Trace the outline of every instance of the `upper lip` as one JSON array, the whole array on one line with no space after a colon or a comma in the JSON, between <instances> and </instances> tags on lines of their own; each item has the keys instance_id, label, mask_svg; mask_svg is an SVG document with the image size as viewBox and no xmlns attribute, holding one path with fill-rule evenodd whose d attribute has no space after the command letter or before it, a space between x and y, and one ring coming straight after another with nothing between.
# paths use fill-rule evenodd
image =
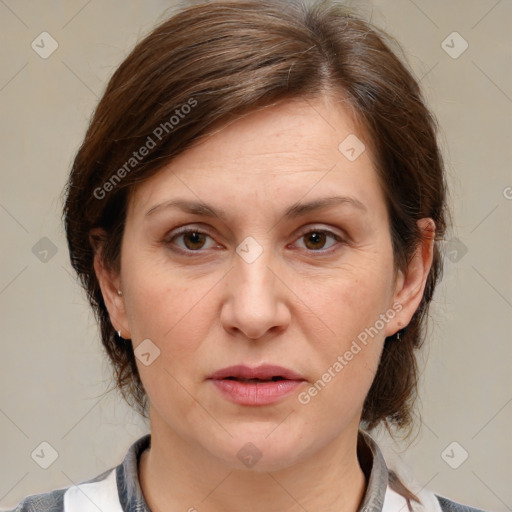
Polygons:
<instances>
[{"instance_id":1,"label":"upper lip","mask_svg":"<svg viewBox=\"0 0 512 512\"><path fill-rule=\"evenodd\" d=\"M245 379L255 379L268 380L274 377L281 377L288 380L305 380L303 376L289 369L280 366L264 364L253 368L245 365L236 365L227 367L219 370L210 375L209 379L216 379L218 380L230 377Z\"/></svg>"}]
</instances>

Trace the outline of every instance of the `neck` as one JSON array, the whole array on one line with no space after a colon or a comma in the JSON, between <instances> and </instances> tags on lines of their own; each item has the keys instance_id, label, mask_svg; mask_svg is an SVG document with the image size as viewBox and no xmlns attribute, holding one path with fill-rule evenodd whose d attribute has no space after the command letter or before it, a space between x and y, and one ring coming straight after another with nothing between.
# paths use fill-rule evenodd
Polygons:
<instances>
[{"instance_id":1,"label":"neck","mask_svg":"<svg viewBox=\"0 0 512 512\"><path fill-rule=\"evenodd\" d=\"M152 512L196 511L205 512L232 512L246 509L248 504L253 512L317 510L343 512L356 512L365 494L366 480L357 458L357 430L344 433L311 457L304 459L290 467L270 472L233 469L204 451L199 450L165 428L160 429L152 423L151 447L141 455L139 466L139 481L146 501Z\"/></svg>"}]
</instances>

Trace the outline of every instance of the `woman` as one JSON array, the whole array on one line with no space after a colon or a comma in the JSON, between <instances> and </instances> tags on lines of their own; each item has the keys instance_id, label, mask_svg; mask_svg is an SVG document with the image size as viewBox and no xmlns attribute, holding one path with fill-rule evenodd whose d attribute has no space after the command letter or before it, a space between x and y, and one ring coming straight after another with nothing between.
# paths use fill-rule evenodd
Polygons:
<instances>
[{"instance_id":1,"label":"woman","mask_svg":"<svg viewBox=\"0 0 512 512\"><path fill-rule=\"evenodd\" d=\"M26 498L15 510L190 511L272 510L323 511L474 510L424 490L415 496L386 466L380 450L368 432L380 424L399 429L409 429L416 382L416 350L423 342L423 326L442 265L438 246L446 227L445 180L433 117L427 109L416 81L385 43L385 36L332 1L308 7L299 3L247 0L196 4L174 15L145 38L118 68L98 106L71 171L64 214L71 259L100 323L102 339L122 395L150 420L151 433L134 442L121 464L82 484Z\"/></svg>"}]
</instances>

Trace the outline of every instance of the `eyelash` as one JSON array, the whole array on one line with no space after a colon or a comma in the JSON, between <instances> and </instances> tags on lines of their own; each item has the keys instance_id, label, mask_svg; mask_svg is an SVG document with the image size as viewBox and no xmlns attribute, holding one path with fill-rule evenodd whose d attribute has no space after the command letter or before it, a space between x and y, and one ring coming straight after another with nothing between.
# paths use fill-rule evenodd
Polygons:
<instances>
[{"instance_id":1,"label":"eyelash","mask_svg":"<svg viewBox=\"0 0 512 512\"><path fill-rule=\"evenodd\" d=\"M173 246L173 240L181 236L194 233L196 234L205 235L212 238L209 234L199 229L184 228L165 237L164 244L169 246ZM327 229L311 229L304 232L297 238L299 239L303 238L307 235L314 233L320 233L332 237L337 242L342 245L346 245L347 242L339 235ZM171 249L175 252L189 256L199 256L205 251L200 249L195 251L181 248L171 247ZM329 254L336 250L332 247L326 250L306 250L307 252L316 253L323 255Z\"/></svg>"}]
</instances>

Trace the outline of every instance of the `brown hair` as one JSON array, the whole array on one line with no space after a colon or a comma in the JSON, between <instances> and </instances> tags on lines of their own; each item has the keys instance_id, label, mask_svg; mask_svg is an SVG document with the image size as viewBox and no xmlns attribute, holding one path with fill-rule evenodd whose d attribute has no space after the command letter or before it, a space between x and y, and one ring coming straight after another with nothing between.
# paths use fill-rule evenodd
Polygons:
<instances>
[{"instance_id":1,"label":"brown hair","mask_svg":"<svg viewBox=\"0 0 512 512\"><path fill-rule=\"evenodd\" d=\"M446 228L445 183L442 159L436 140L437 123L425 104L417 81L390 48L390 37L333 1L321 1L311 5L298 1L229 0L197 3L176 13L138 44L114 73L95 112L83 142L74 161L67 186L64 216L71 261L84 287L100 325L102 341L114 369L116 386L128 402L147 418L147 398L138 373L131 342L118 337L112 327L93 267L94 243L103 241L102 256L106 265L118 271L127 202L131 190L211 132L214 125L290 98L314 98L326 93L346 97L366 135L386 199L396 270L405 268L422 236L416 221L427 216L435 220L437 241L443 237ZM412 424L412 407L417 385L416 349L423 343L426 314L443 265L436 241L433 262L421 304L400 339L387 338L376 375L364 404L362 423L370 430L382 422L404 429ZM89 231L98 226L107 232L103 240L89 241Z\"/></svg>"}]
</instances>

